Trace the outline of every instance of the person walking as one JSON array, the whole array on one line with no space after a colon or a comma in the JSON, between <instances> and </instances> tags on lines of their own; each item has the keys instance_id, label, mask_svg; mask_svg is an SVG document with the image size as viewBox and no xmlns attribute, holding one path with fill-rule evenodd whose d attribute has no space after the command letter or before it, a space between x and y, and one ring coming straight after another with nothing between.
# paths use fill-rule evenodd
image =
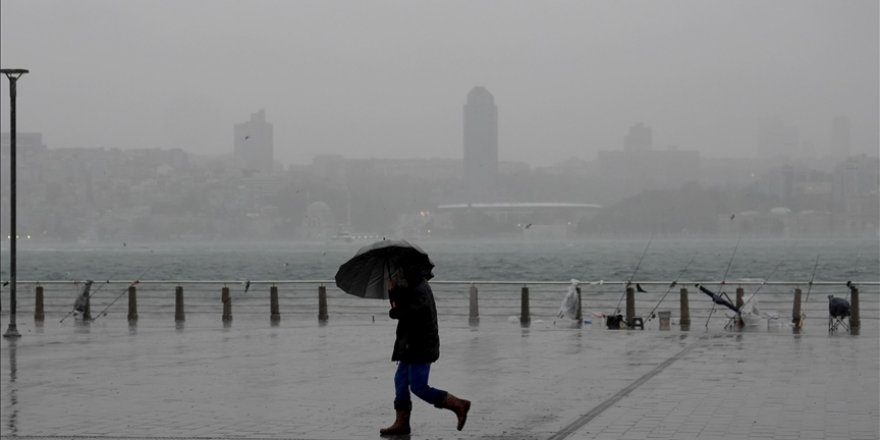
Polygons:
<instances>
[{"instance_id":1,"label":"person walking","mask_svg":"<svg viewBox=\"0 0 880 440\"><path fill-rule=\"evenodd\" d=\"M382 436L407 435L411 433L410 416L412 408L411 393L440 409L448 409L455 413L457 420L457 430L462 431L472 402L457 397L446 391L434 388L428 385L431 364L439 358L439 336L435 301L430 287L424 274L412 269L408 274L402 268L398 268L391 274L388 286L390 304L389 317L398 321L392 359L398 363L394 378L395 392L394 406L396 414L396 418L392 425L379 431Z\"/></svg>"}]
</instances>

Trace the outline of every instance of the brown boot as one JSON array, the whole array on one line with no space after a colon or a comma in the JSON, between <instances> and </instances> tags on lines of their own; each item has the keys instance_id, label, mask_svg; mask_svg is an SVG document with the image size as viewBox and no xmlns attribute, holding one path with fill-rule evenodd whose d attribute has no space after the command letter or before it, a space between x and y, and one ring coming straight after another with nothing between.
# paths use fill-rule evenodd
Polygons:
<instances>
[{"instance_id":1,"label":"brown boot","mask_svg":"<svg viewBox=\"0 0 880 440\"><path fill-rule=\"evenodd\" d=\"M450 393L447 393L447 395L443 401L437 406L440 408L449 409L455 413L458 419L457 430L461 431L465 424L467 418L467 414L471 406L471 402L467 400L458 398Z\"/></svg>"},{"instance_id":2,"label":"brown boot","mask_svg":"<svg viewBox=\"0 0 880 440\"><path fill-rule=\"evenodd\" d=\"M400 436L409 435L411 431L410 424L409 425L411 410L411 402L399 402L395 401L396 418L393 424L386 428L380 429L380 436Z\"/></svg>"}]
</instances>

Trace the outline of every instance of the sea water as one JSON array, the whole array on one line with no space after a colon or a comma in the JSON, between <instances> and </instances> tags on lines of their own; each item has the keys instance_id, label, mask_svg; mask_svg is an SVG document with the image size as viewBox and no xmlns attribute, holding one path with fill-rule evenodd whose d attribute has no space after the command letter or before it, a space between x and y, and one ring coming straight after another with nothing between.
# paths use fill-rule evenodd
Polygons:
<instances>
[{"instance_id":1,"label":"sea water","mask_svg":"<svg viewBox=\"0 0 880 440\"><path fill-rule=\"evenodd\" d=\"M428 239L412 241L428 252L435 266L435 280L478 281L562 281L577 279L582 281L639 279L663 281L681 278L694 280L757 279L772 281L801 281L811 279L833 281L880 281L880 242L876 239L829 240L703 239L640 238L542 242L521 240L493 241L470 240L446 241ZM354 255L367 242L209 243L142 243L49 245L20 241L17 247L17 279L33 281L68 280L332 280L339 266ZM4 248L0 254L0 275L5 281L9 275L9 248Z\"/></svg>"}]
</instances>

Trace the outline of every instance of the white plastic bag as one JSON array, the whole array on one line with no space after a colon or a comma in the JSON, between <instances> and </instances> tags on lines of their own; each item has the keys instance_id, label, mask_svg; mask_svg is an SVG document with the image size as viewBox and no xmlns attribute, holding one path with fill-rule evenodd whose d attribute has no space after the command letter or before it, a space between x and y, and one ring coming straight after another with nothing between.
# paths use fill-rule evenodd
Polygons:
<instances>
[{"instance_id":1,"label":"white plastic bag","mask_svg":"<svg viewBox=\"0 0 880 440\"><path fill-rule=\"evenodd\" d=\"M576 319L578 310L578 297L577 288L579 281L575 279L572 279L568 289L567 293L563 299L560 309L557 315L560 318Z\"/></svg>"}]
</instances>

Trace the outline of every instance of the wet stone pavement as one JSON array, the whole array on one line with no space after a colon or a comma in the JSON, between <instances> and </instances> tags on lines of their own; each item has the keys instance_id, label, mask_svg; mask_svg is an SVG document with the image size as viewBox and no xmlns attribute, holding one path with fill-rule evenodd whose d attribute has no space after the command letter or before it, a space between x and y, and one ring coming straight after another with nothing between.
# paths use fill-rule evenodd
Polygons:
<instances>
[{"instance_id":1,"label":"wet stone pavement","mask_svg":"<svg viewBox=\"0 0 880 440\"><path fill-rule=\"evenodd\" d=\"M457 432L454 414L415 400L412 417L413 439L880 439L880 339L876 320L863 320L861 335L828 334L823 322L815 322L797 336L786 327L734 333L718 329L617 331L588 326L578 329L535 320L528 329L511 322L484 322L477 326L441 319L441 359L432 367L431 384L474 402L465 429ZM133 439L137 438L240 439L378 439L378 429L393 421L393 363L389 360L395 323L378 316L375 323L347 322L285 324L274 328L263 322L236 322L225 328L213 322L206 325L125 327L113 322L61 327L48 321L42 328L18 325L24 337L0 342L0 405L3 439Z\"/></svg>"}]
</instances>

